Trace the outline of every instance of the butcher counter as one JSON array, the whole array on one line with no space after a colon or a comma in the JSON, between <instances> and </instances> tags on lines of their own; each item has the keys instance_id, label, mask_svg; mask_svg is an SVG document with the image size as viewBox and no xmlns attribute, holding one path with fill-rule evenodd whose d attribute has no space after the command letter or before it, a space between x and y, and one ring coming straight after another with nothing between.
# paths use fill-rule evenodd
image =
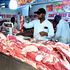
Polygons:
<instances>
[{"instance_id":1,"label":"butcher counter","mask_svg":"<svg viewBox=\"0 0 70 70\"><path fill-rule=\"evenodd\" d=\"M0 53L0 70L37 70L35 68L28 64L24 62L19 61L21 60L16 59L11 56L8 56L2 53Z\"/></svg>"}]
</instances>

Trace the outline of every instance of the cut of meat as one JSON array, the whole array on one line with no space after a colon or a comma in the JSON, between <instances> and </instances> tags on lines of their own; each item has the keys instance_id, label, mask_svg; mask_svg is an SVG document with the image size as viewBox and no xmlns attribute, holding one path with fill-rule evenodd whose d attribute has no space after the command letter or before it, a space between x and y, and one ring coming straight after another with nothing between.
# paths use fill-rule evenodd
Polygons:
<instances>
[{"instance_id":1,"label":"cut of meat","mask_svg":"<svg viewBox=\"0 0 70 70\"><path fill-rule=\"evenodd\" d=\"M22 49L22 54L26 54L26 52L37 52L38 50L39 49L35 46L33 45L27 45L26 47Z\"/></svg>"},{"instance_id":2,"label":"cut of meat","mask_svg":"<svg viewBox=\"0 0 70 70\"><path fill-rule=\"evenodd\" d=\"M40 62L38 62L37 64L36 62L37 70L51 70L49 67Z\"/></svg>"}]
</instances>

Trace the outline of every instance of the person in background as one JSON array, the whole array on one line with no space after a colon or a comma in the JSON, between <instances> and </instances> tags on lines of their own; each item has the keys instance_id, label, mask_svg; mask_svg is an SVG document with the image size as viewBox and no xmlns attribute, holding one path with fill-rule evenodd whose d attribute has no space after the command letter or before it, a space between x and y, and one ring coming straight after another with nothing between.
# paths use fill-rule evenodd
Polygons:
<instances>
[{"instance_id":1,"label":"person in background","mask_svg":"<svg viewBox=\"0 0 70 70\"><path fill-rule=\"evenodd\" d=\"M11 23L13 23L13 28L12 26L13 30L14 31L12 31L15 36L18 32L19 34L18 24L16 22L15 17L11 17Z\"/></svg>"},{"instance_id":2,"label":"person in background","mask_svg":"<svg viewBox=\"0 0 70 70\"><path fill-rule=\"evenodd\" d=\"M54 18L54 22L56 23L56 29L55 36L55 40L60 41L58 42L66 43L66 44L70 43L70 30L68 22L63 19L62 19L60 15L56 15Z\"/></svg>"},{"instance_id":3,"label":"person in background","mask_svg":"<svg viewBox=\"0 0 70 70\"><path fill-rule=\"evenodd\" d=\"M24 22L23 26L26 28L30 28L34 27L34 32L33 37L37 40L46 40L47 41L51 39L54 35L54 31L52 23L46 19L45 18L46 12L44 8L40 8L35 12L33 13L36 14L37 14L38 19L36 19L28 23Z\"/></svg>"},{"instance_id":4,"label":"person in background","mask_svg":"<svg viewBox=\"0 0 70 70\"><path fill-rule=\"evenodd\" d=\"M13 23L13 27L16 29L18 29L17 22L16 24L15 17L11 17L11 22Z\"/></svg>"}]
</instances>

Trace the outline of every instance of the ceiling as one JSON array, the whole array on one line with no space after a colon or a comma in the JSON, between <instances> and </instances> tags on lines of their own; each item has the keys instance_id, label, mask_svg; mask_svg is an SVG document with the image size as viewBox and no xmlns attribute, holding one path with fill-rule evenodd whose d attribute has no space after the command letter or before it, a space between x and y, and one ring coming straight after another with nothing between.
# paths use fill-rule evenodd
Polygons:
<instances>
[{"instance_id":1,"label":"ceiling","mask_svg":"<svg viewBox=\"0 0 70 70\"><path fill-rule=\"evenodd\" d=\"M9 4L10 0L0 0L0 8L4 6L6 8L10 7L9 6ZM43 1L41 0L34 0L37 1Z\"/></svg>"},{"instance_id":2,"label":"ceiling","mask_svg":"<svg viewBox=\"0 0 70 70\"><path fill-rule=\"evenodd\" d=\"M9 6L9 1L11 0L0 0L0 8L4 6L6 7L4 8L8 8ZM35 4L36 3L42 3L53 2L53 0L33 0ZM54 0L57 1L63 1L61 0Z\"/></svg>"},{"instance_id":3,"label":"ceiling","mask_svg":"<svg viewBox=\"0 0 70 70\"><path fill-rule=\"evenodd\" d=\"M0 7L4 6L7 7L8 7L9 1L11 0L0 0Z\"/></svg>"}]
</instances>

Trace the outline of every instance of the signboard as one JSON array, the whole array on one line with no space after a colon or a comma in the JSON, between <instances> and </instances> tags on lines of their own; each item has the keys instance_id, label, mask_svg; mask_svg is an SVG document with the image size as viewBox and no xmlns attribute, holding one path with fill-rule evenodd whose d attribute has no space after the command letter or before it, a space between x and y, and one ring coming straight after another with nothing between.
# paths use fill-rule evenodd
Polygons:
<instances>
[{"instance_id":1,"label":"signboard","mask_svg":"<svg viewBox=\"0 0 70 70\"><path fill-rule=\"evenodd\" d=\"M19 6L20 6L24 5L28 3L32 3L36 0L17 0L18 7Z\"/></svg>"}]
</instances>

